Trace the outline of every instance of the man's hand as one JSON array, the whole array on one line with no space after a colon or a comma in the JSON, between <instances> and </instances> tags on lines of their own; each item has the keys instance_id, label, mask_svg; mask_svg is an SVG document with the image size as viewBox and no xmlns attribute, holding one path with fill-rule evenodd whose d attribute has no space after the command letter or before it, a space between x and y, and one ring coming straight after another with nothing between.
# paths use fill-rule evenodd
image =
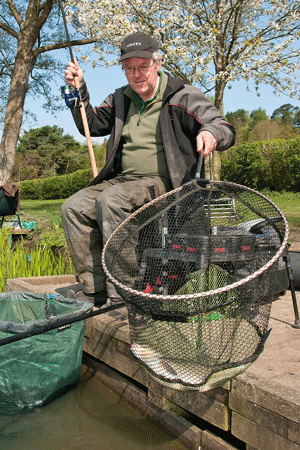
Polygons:
<instances>
[{"instance_id":1,"label":"man's hand","mask_svg":"<svg viewBox=\"0 0 300 450\"><path fill-rule=\"evenodd\" d=\"M83 82L84 78L83 72L79 65L76 58L75 60L74 58L74 64L73 62L69 62L68 66L65 72L65 80L67 84L73 88L76 87L80 86ZM75 87L75 79L77 76L77 84Z\"/></svg>"},{"instance_id":2,"label":"man's hand","mask_svg":"<svg viewBox=\"0 0 300 450\"><path fill-rule=\"evenodd\" d=\"M217 146L217 142L213 134L208 131L203 131L198 134L198 135L196 139L197 145L197 151L204 157L208 155L214 150L215 150Z\"/></svg>"}]
</instances>

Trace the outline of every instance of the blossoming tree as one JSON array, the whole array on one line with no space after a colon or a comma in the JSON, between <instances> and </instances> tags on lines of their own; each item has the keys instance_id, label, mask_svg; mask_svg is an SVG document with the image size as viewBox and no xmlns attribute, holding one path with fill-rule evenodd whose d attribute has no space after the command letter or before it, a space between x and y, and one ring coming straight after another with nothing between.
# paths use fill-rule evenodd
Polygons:
<instances>
[{"instance_id":1,"label":"blossoming tree","mask_svg":"<svg viewBox=\"0 0 300 450\"><path fill-rule=\"evenodd\" d=\"M276 93L283 92L292 97L299 96L298 74L300 50L297 46L300 35L300 0L70 0L68 10L69 18L77 28L91 37L97 38L96 48L100 62L107 65L117 63L117 51L123 38L134 31L142 30L153 36L159 43L160 49L164 55L164 66L166 70L190 83L200 86L204 93L214 94L215 106L222 111L224 91L233 82L240 79L253 80L257 91L261 83L271 85ZM214 153L214 177L219 173L219 156Z\"/></svg>"}]
</instances>

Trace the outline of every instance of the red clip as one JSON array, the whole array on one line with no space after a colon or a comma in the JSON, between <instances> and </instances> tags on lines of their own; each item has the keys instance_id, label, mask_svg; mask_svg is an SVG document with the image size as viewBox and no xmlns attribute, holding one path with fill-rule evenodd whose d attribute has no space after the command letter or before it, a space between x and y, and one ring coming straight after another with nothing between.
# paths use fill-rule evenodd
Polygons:
<instances>
[{"instance_id":1,"label":"red clip","mask_svg":"<svg viewBox=\"0 0 300 450\"><path fill-rule=\"evenodd\" d=\"M146 285L146 289L142 292L147 293L151 293L155 290L155 286L153 286L151 287L150 283L147 283Z\"/></svg>"},{"instance_id":2,"label":"red clip","mask_svg":"<svg viewBox=\"0 0 300 450\"><path fill-rule=\"evenodd\" d=\"M244 251L250 251L251 249L251 247L249 246L242 246L241 250Z\"/></svg>"}]
</instances>

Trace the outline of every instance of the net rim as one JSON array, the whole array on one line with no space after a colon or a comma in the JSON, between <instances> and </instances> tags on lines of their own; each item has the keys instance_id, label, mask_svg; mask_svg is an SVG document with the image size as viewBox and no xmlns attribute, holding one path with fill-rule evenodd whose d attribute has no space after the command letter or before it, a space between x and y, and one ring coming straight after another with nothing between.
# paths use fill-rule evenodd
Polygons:
<instances>
[{"instance_id":1,"label":"net rim","mask_svg":"<svg viewBox=\"0 0 300 450\"><path fill-rule=\"evenodd\" d=\"M145 209L169 196L179 192L189 184L196 182L193 180L158 197L147 203L133 213L119 225L111 235L103 248L101 259L103 269L106 275L115 286L132 295L144 298L148 300L166 301L179 300L187 300L198 299L217 295L231 291L251 281L264 273L276 262L287 247L287 244L289 236L289 227L287 219L281 210L273 201L263 194L253 189L246 186L227 181L205 180L200 180L208 183L211 188L215 185L232 187L251 192L262 198L272 205L277 211L284 222L285 226L285 233L284 238L280 247L274 256L262 267L250 275L237 282L225 286L220 288L204 292L181 295L167 295L147 293L130 288L121 283L113 277L106 266L105 259L107 249L116 234L134 217Z\"/></svg>"}]
</instances>

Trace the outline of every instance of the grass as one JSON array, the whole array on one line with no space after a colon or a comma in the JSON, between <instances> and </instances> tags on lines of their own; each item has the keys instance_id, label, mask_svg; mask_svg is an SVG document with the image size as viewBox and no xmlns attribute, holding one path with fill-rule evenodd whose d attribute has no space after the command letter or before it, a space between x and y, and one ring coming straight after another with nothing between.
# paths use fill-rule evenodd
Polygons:
<instances>
[{"instance_id":1,"label":"grass","mask_svg":"<svg viewBox=\"0 0 300 450\"><path fill-rule=\"evenodd\" d=\"M269 192L265 191L262 193L269 198L279 207L286 217L288 221L290 230L289 243L294 246L296 246L300 249L300 193L288 192L279 193L277 192Z\"/></svg>"},{"instance_id":2,"label":"grass","mask_svg":"<svg viewBox=\"0 0 300 450\"><path fill-rule=\"evenodd\" d=\"M34 221L38 226L47 227L51 221L60 218L60 208L64 201L63 199L56 199L54 200L21 200L21 208L19 212L22 221Z\"/></svg>"},{"instance_id":3,"label":"grass","mask_svg":"<svg viewBox=\"0 0 300 450\"><path fill-rule=\"evenodd\" d=\"M44 265L49 266L58 264L59 267L52 269L59 272L65 270L67 274L72 269L60 216L60 209L64 199L56 200L21 200L21 209L19 213L22 222L29 222L33 221L35 224L34 230L21 240L21 250L17 242L13 243L12 248L14 252L12 259L19 255L19 260L28 259L30 252L34 262L27 266L22 260L22 275L16 274L16 276L24 276L24 272L28 276L33 276L33 273L38 276L39 272L29 272L39 266L43 266L42 259L38 265L39 258L43 258L47 261ZM263 193L275 203L287 217L290 229L290 235L289 242L294 250L300 251L300 194L288 192L282 193L264 191ZM3 268L9 258L7 253L4 255L7 245L2 243ZM13 278L14 265L5 271L10 272L9 278ZM56 258L56 262L52 261L52 253ZM44 249L44 254L40 254L40 248Z\"/></svg>"},{"instance_id":4,"label":"grass","mask_svg":"<svg viewBox=\"0 0 300 450\"><path fill-rule=\"evenodd\" d=\"M21 200L21 208L19 212L20 216L21 222L29 222L33 221L35 225L34 229L28 237L27 245L30 245L30 240L34 245L37 241L42 245L47 245L55 249L61 249L61 253L67 250L65 237L60 216L60 208L64 200L62 199L54 200Z\"/></svg>"},{"instance_id":5,"label":"grass","mask_svg":"<svg viewBox=\"0 0 300 450\"><path fill-rule=\"evenodd\" d=\"M22 200L20 214L21 221L34 221L36 225L32 236L40 239L44 245L47 243L58 248L66 248L65 240L60 217L60 208L64 200L61 199L57 200ZM282 193L265 191L262 193L272 200L282 211L286 216L288 220L290 229L290 237L289 242L292 244L300 244L300 193L286 192Z\"/></svg>"}]
</instances>

